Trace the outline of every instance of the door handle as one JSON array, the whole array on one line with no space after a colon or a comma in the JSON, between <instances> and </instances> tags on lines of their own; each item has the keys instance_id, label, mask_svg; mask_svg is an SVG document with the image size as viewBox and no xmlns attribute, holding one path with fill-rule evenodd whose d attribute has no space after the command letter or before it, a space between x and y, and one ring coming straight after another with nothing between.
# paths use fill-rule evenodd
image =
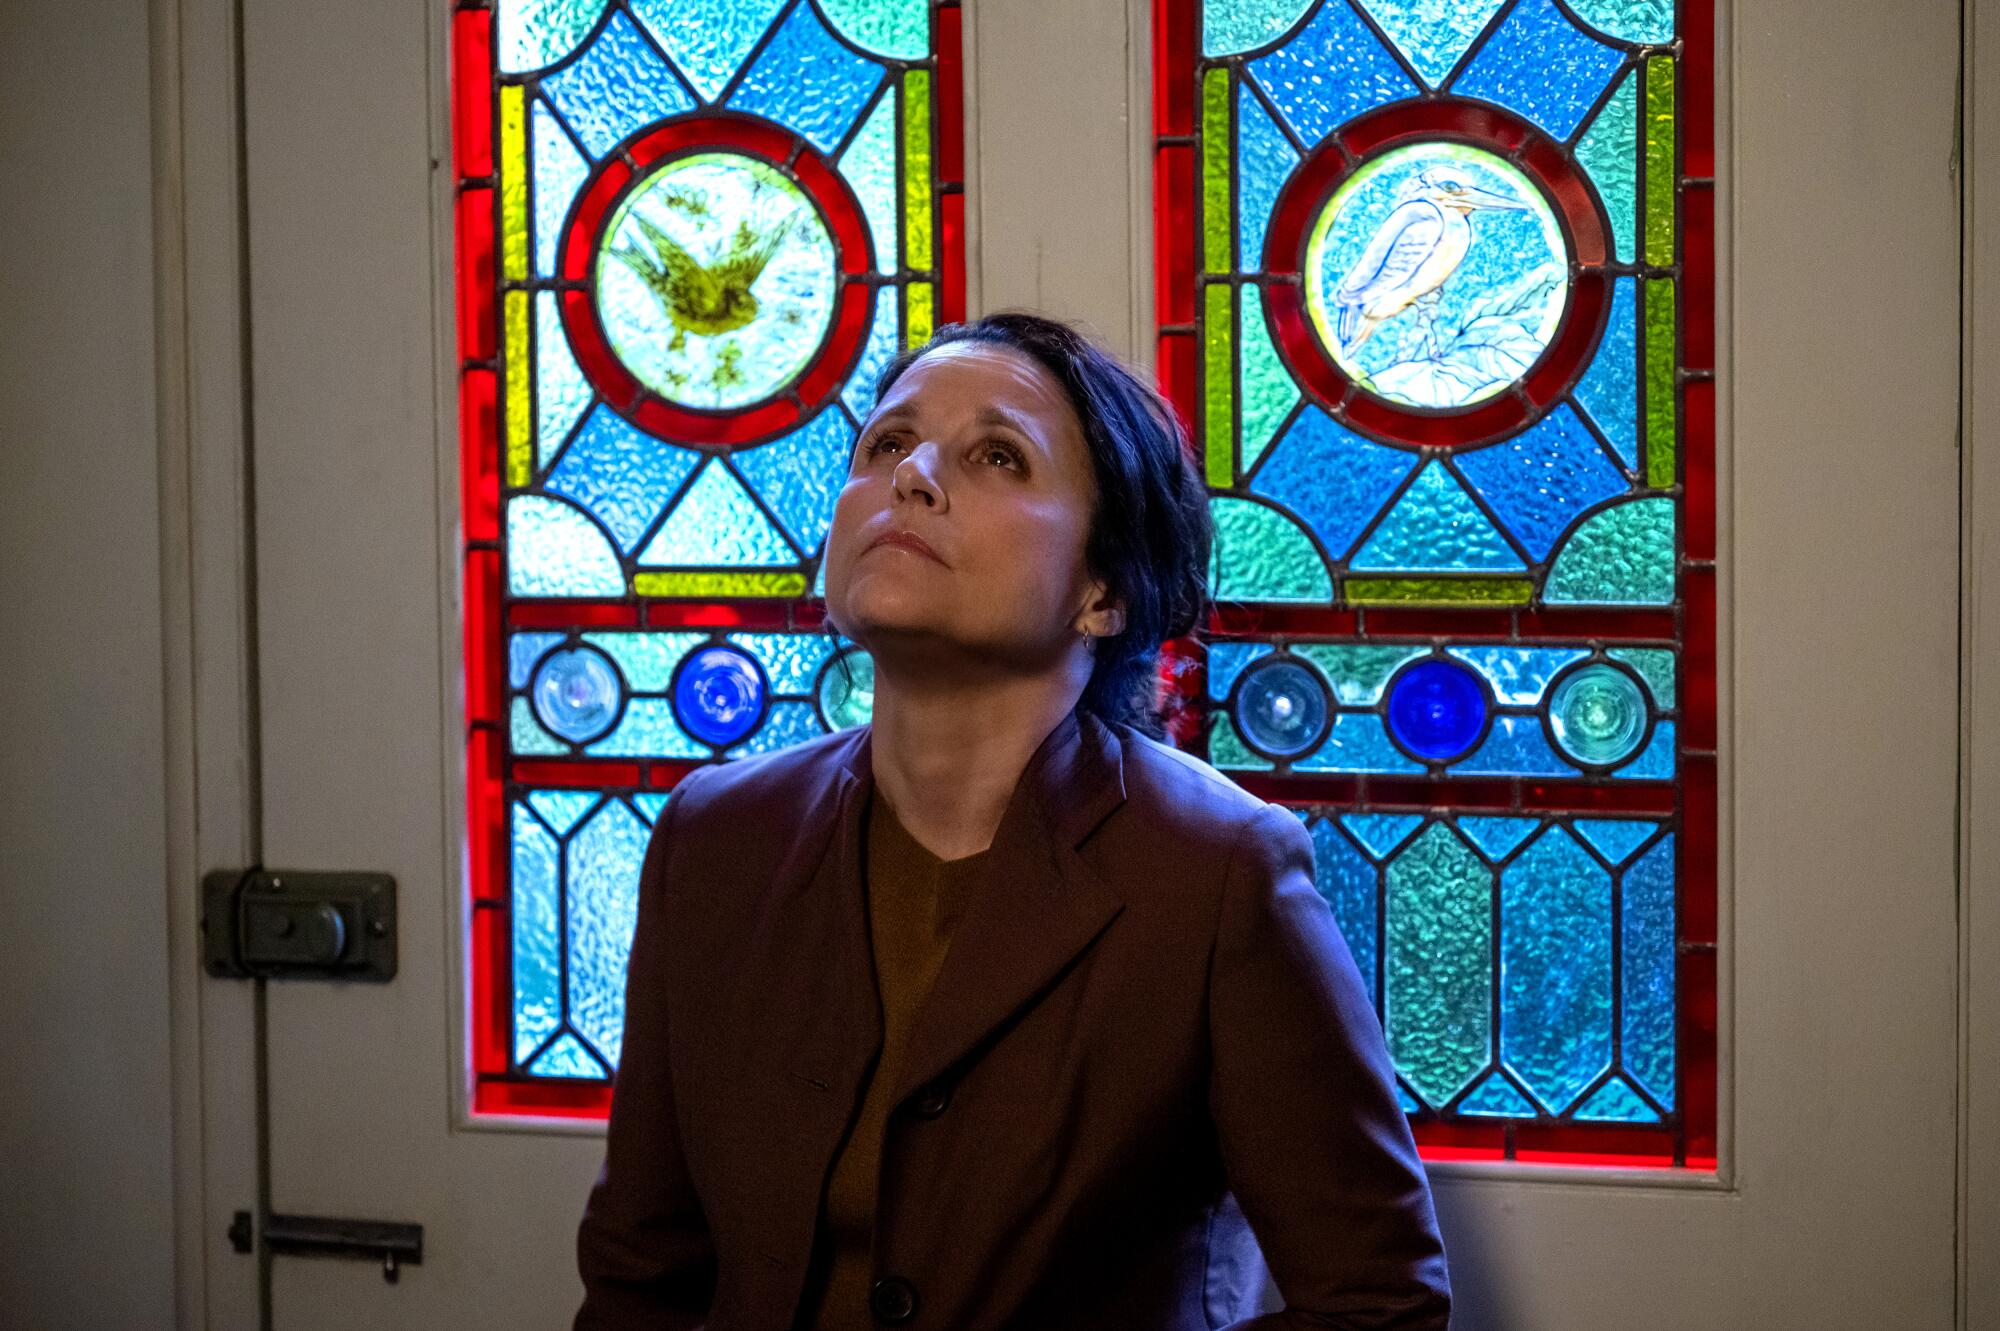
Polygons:
<instances>
[{"instance_id":1,"label":"door handle","mask_svg":"<svg viewBox=\"0 0 2000 1331\"><path fill-rule=\"evenodd\" d=\"M395 881L388 873L250 870L212 870L203 880L202 931L205 969L212 977L231 978L390 980L397 970Z\"/></svg>"}]
</instances>

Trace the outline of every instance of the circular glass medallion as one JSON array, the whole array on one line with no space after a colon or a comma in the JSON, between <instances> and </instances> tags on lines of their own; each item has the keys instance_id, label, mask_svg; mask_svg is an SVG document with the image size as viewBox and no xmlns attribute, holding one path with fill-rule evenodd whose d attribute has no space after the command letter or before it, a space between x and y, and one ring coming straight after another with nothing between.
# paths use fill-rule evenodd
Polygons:
<instances>
[{"instance_id":1,"label":"circular glass medallion","mask_svg":"<svg viewBox=\"0 0 2000 1331\"><path fill-rule=\"evenodd\" d=\"M813 359L829 327L839 281L834 244L825 221L805 191L772 164L741 152L700 152L670 161L643 179L621 202L604 230L597 261L595 300L614 354L643 384L674 405L705 410L733 410L773 396Z\"/></svg>"},{"instance_id":2,"label":"circular glass medallion","mask_svg":"<svg viewBox=\"0 0 2000 1331\"><path fill-rule=\"evenodd\" d=\"M821 672L816 692L821 717L830 730L840 730L867 723L871 719L874 690L874 668L871 656L865 651L854 649L833 658Z\"/></svg>"},{"instance_id":3,"label":"circular glass medallion","mask_svg":"<svg viewBox=\"0 0 2000 1331\"><path fill-rule=\"evenodd\" d=\"M552 733L572 743L580 744L605 735L616 721L624 696L617 669L605 654L590 646L556 649L543 659L530 682L529 699L537 718Z\"/></svg>"},{"instance_id":4,"label":"circular glass medallion","mask_svg":"<svg viewBox=\"0 0 2000 1331\"><path fill-rule=\"evenodd\" d=\"M1637 751L1647 732L1650 717L1646 693L1636 679L1624 671L1601 661L1582 665L1564 674L1550 689L1547 716L1549 734L1560 751L1581 765L1607 767L1623 762Z\"/></svg>"},{"instance_id":5,"label":"circular glass medallion","mask_svg":"<svg viewBox=\"0 0 2000 1331\"><path fill-rule=\"evenodd\" d=\"M673 688L673 709L678 720L689 733L714 746L724 747L746 737L761 721L765 689L763 678L755 662L741 650L724 645L702 648L681 666Z\"/></svg>"},{"instance_id":6,"label":"circular glass medallion","mask_svg":"<svg viewBox=\"0 0 2000 1331\"><path fill-rule=\"evenodd\" d=\"M1388 690L1387 721L1394 738L1410 753L1426 761L1447 762L1468 752L1485 729L1488 707L1486 692L1475 672L1457 662L1433 657L1417 662L1399 674Z\"/></svg>"},{"instance_id":7,"label":"circular glass medallion","mask_svg":"<svg viewBox=\"0 0 2000 1331\"><path fill-rule=\"evenodd\" d=\"M1308 240L1304 278L1308 311L1317 337L1334 363L1363 390L1399 406L1441 410L1464 408L1500 393L1519 381L1548 348L1561 321L1568 294L1569 252L1555 215L1543 194L1521 171L1493 152L1453 142L1421 141L1392 149L1359 167L1337 188L1317 216Z\"/></svg>"},{"instance_id":8,"label":"circular glass medallion","mask_svg":"<svg viewBox=\"0 0 2000 1331\"><path fill-rule=\"evenodd\" d=\"M1303 754L1319 743L1328 721L1329 697L1318 676L1309 668L1291 659L1268 659L1249 668L1237 686L1234 713L1237 726L1245 738L1263 752L1283 759Z\"/></svg>"}]
</instances>

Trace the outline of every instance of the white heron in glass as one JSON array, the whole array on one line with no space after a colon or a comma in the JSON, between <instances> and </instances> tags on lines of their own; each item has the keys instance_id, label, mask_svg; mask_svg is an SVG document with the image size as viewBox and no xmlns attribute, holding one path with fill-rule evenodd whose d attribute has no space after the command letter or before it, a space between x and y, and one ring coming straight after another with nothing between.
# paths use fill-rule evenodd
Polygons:
<instances>
[{"instance_id":1,"label":"white heron in glass","mask_svg":"<svg viewBox=\"0 0 2000 1331\"><path fill-rule=\"evenodd\" d=\"M1446 164L1426 168L1408 179L1397 192L1396 203L1336 289L1332 303L1337 313L1335 333L1342 355L1351 359L1381 325L1415 304L1419 315L1406 346L1427 342L1432 356L1438 355L1433 324L1443 286L1463 263L1475 236L1468 216L1479 209L1526 211L1525 203L1478 186L1463 172Z\"/></svg>"}]
</instances>

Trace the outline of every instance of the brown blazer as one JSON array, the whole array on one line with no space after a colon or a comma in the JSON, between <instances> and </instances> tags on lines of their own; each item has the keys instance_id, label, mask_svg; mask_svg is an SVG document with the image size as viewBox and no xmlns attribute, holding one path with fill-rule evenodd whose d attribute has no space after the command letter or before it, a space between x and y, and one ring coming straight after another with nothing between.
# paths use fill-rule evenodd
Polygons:
<instances>
[{"instance_id":1,"label":"brown blazer","mask_svg":"<svg viewBox=\"0 0 2000 1331\"><path fill-rule=\"evenodd\" d=\"M1275 1331L1279 1328L1444 1328L1450 1307L1445 1258L1423 1170L1397 1099L1383 1036L1354 963L1313 883L1311 840L1295 817L1165 744L1075 710L1036 749L1010 802L908 1050L882 1152L874 1292L856 1322L958 1331ZM866 725L772 754L697 770L678 785L645 854L605 1167L589 1199L577 1245L586 1294L577 1330L787 1331L813 1249L822 1188L881 1041L864 898L861 822L873 773ZM1286 1306L1255 1317L1266 1260Z\"/></svg>"}]
</instances>

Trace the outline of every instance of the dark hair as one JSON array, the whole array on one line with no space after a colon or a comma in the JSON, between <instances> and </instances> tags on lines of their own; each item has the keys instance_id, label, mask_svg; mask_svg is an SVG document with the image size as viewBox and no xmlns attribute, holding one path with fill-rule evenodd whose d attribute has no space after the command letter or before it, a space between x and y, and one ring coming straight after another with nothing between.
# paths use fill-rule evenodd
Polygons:
<instances>
[{"instance_id":1,"label":"dark hair","mask_svg":"<svg viewBox=\"0 0 2000 1331\"><path fill-rule=\"evenodd\" d=\"M1158 674L1160 644L1193 631L1208 609L1207 575L1213 535L1205 482L1192 457L1188 436L1171 407L1147 381L1081 332L1056 320L1018 310L938 327L927 342L897 354L880 373L874 390L878 402L903 373L929 350L959 342L998 344L1026 355L1047 370L1062 387L1079 420L1092 459L1098 497L1086 545L1086 564L1125 604L1123 631L1097 640L1095 667L1077 706L1108 722L1124 722L1157 739L1165 736L1164 720L1178 709L1174 694L1162 704Z\"/></svg>"}]
</instances>

